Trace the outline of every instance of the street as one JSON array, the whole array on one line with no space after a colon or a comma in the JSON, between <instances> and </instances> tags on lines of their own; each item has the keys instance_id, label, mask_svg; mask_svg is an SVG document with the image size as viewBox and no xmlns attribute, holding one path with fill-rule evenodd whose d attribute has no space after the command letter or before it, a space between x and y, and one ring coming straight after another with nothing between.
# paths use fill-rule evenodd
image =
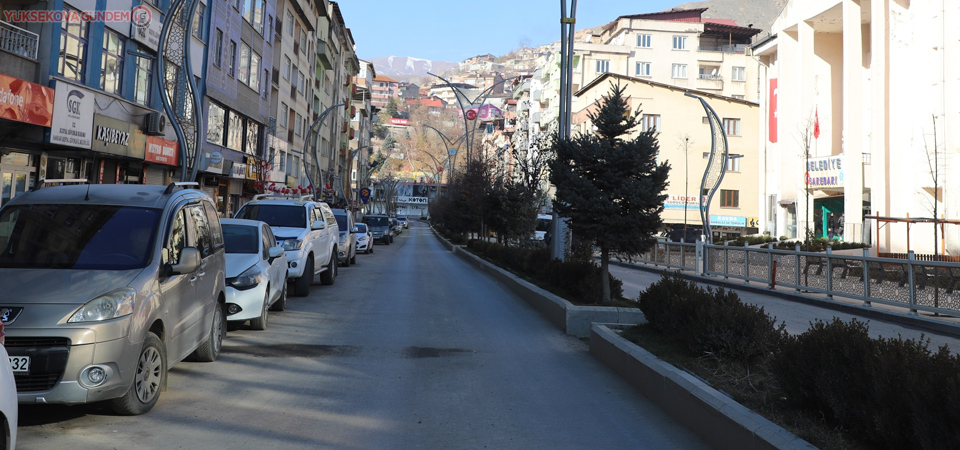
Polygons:
<instances>
[{"instance_id":1,"label":"street","mask_svg":"<svg viewBox=\"0 0 960 450\"><path fill-rule=\"evenodd\" d=\"M267 331L236 330L228 334L220 360L213 363L181 362L170 370L168 387L153 410L144 416L118 417L95 405L20 407L19 449L198 448L260 449L267 448L406 449L554 449L558 448L653 449L689 449L708 448L699 438L677 424L588 354L587 344L556 329L525 302L442 248L425 223L414 222L392 245L377 245L372 255L357 255L357 265L341 269L335 286L314 286L308 298L289 297L287 311L272 313Z\"/></svg>"}]
</instances>

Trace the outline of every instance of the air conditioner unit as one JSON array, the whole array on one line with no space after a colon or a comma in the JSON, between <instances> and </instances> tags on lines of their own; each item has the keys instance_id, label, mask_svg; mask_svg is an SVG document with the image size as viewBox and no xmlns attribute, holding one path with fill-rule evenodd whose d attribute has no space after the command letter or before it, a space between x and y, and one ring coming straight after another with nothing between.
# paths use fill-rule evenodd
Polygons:
<instances>
[{"instance_id":1,"label":"air conditioner unit","mask_svg":"<svg viewBox=\"0 0 960 450\"><path fill-rule=\"evenodd\" d=\"M162 135L164 131L166 123L166 117L164 114L157 112L146 114L143 127L146 135Z\"/></svg>"}]
</instances>

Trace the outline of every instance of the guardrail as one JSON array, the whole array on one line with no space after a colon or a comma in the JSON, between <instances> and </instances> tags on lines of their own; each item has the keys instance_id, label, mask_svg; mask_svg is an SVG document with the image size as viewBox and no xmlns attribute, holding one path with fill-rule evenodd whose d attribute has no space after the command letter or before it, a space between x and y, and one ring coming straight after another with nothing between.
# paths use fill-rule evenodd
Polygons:
<instances>
[{"instance_id":1,"label":"guardrail","mask_svg":"<svg viewBox=\"0 0 960 450\"><path fill-rule=\"evenodd\" d=\"M805 292L821 293L832 300L834 296L862 300L865 307L875 303L908 309L911 314L922 311L956 316L960 314L960 263L950 262L918 261L912 252L907 255L907 259L871 257L865 248L861 254L839 254L828 248L826 252L806 252L797 247L793 250L690 243L659 242L653 249L629 261L676 269L692 271L704 276L738 280L748 283L762 283L772 288L778 286L792 288L798 293Z\"/></svg>"},{"instance_id":2,"label":"guardrail","mask_svg":"<svg viewBox=\"0 0 960 450\"><path fill-rule=\"evenodd\" d=\"M0 21L0 50L33 60L37 59L38 46L39 40L38 35L34 33L3 21Z\"/></svg>"}]
</instances>

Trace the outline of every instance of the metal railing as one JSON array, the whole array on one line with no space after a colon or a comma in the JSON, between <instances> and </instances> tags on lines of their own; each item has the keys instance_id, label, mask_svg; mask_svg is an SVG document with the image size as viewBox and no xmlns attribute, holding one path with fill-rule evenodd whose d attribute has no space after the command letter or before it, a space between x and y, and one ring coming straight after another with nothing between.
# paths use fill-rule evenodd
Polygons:
<instances>
[{"instance_id":1,"label":"metal railing","mask_svg":"<svg viewBox=\"0 0 960 450\"><path fill-rule=\"evenodd\" d=\"M39 40L37 34L20 28L4 21L0 21L0 49L7 52L33 60L37 59L38 46Z\"/></svg>"},{"instance_id":2,"label":"metal railing","mask_svg":"<svg viewBox=\"0 0 960 450\"><path fill-rule=\"evenodd\" d=\"M773 288L777 286L791 288L798 293L824 293L829 301L833 296L862 300L865 307L875 303L908 309L911 315L921 311L957 316L960 312L960 262L918 261L911 251L906 259L871 257L865 248L861 254L839 254L828 248L826 252L806 252L797 247L791 251L757 247L665 242L659 242L654 248L629 262L694 272L702 276L739 280L745 283L758 283Z\"/></svg>"}]
</instances>

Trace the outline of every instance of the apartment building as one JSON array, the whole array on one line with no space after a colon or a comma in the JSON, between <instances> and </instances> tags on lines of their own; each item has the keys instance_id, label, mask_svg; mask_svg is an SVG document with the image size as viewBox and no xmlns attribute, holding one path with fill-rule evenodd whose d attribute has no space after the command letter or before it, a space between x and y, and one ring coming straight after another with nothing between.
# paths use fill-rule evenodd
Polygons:
<instances>
[{"instance_id":1,"label":"apartment building","mask_svg":"<svg viewBox=\"0 0 960 450\"><path fill-rule=\"evenodd\" d=\"M388 103L391 98L398 99L399 95L399 82L385 75L379 75L372 80L371 90L372 102L375 107L382 109L386 108Z\"/></svg>"},{"instance_id":2,"label":"apartment building","mask_svg":"<svg viewBox=\"0 0 960 450\"><path fill-rule=\"evenodd\" d=\"M318 171L321 182L324 187L323 198L335 206L346 207L349 196L346 186L349 176L348 165L350 142L358 138L357 130L351 127L351 121L357 110L352 98L356 93L356 76L360 70L360 61L355 52L355 44L351 31L347 28L337 3L331 1L328 9L326 42L332 50L330 63L332 67L323 71L324 80L323 84L330 89L330 105L320 104L325 108L333 108L321 131L317 151L320 155Z\"/></svg>"},{"instance_id":3,"label":"apartment building","mask_svg":"<svg viewBox=\"0 0 960 450\"><path fill-rule=\"evenodd\" d=\"M599 77L575 93L577 100L571 120L576 133L592 133L593 125L588 116L599 108L601 98L610 93L611 83L618 84L625 89L624 95L632 112L640 111L639 124L624 140L634 137L644 130L652 129L657 132L659 145L658 162L667 162L671 167L668 179L667 197L661 217L666 228L679 228L686 227L703 230L699 206L707 200L700 194L700 186L711 149L711 129L705 112L699 100L685 96L691 94L704 98L715 111L722 122L730 156L719 191L714 195L709 208L709 219L714 240L758 233L760 196L757 181L760 171L760 152L755 137L759 127L759 105L752 102L652 81L648 79L609 73Z\"/></svg>"},{"instance_id":4,"label":"apartment building","mask_svg":"<svg viewBox=\"0 0 960 450\"><path fill-rule=\"evenodd\" d=\"M209 11L205 7L203 14L209 15L209 32L195 34L194 39L209 41L209 52L204 69L205 90L203 109L206 121L206 137L202 149L209 164L201 164L203 188L216 200L220 213L229 218L241 207L244 197L250 198L256 191L255 187L264 152L264 140L273 112L270 107L271 89L270 79L273 67L275 47L273 26L276 13L274 3L263 0L236 0L227 2L212 2Z\"/></svg>"},{"instance_id":5,"label":"apartment building","mask_svg":"<svg viewBox=\"0 0 960 450\"><path fill-rule=\"evenodd\" d=\"M960 254L960 185L949 178L960 151L960 106L950 100L960 96L960 29L954 25L960 18L960 3L944 1L910 2L891 0L812 0L788 2L773 26L771 37L753 45L761 65L762 94L759 138L765 170L761 172L764 226L771 234L802 237L809 231L822 236L827 230L829 213L845 216L844 240L871 243L878 253ZM933 219L943 220L942 231Z\"/></svg>"},{"instance_id":6,"label":"apartment building","mask_svg":"<svg viewBox=\"0 0 960 450\"><path fill-rule=\"evenodd\" d=\"M157 84L159 77L155 61L159 56L171 78L184 71L181 61L167 61L157 51L162 9L149 1L141 5L158 19L142 27L132 26L130 21L106 20L82 21L79 14L130 9L130 3L112 0L95 3L83 0L57 2L65 14L62 21L30 21L0 22L0 85L17 99L15 106L7 103L0 107L0 132L4 136L0 145L0 177L5 185L0 204L36 185L40 180L63 179L86 179L94 183L164 183L179 177L181 151L167 117L163 112ZM188 35L195 77L202 76L205 47L202 35L206 21L202 12L206 4L201 3L201 9L191 26L200 37ZM45 10L48 4L20 2L3 6L7 12Z\"/></svg>"}]
</instances>

